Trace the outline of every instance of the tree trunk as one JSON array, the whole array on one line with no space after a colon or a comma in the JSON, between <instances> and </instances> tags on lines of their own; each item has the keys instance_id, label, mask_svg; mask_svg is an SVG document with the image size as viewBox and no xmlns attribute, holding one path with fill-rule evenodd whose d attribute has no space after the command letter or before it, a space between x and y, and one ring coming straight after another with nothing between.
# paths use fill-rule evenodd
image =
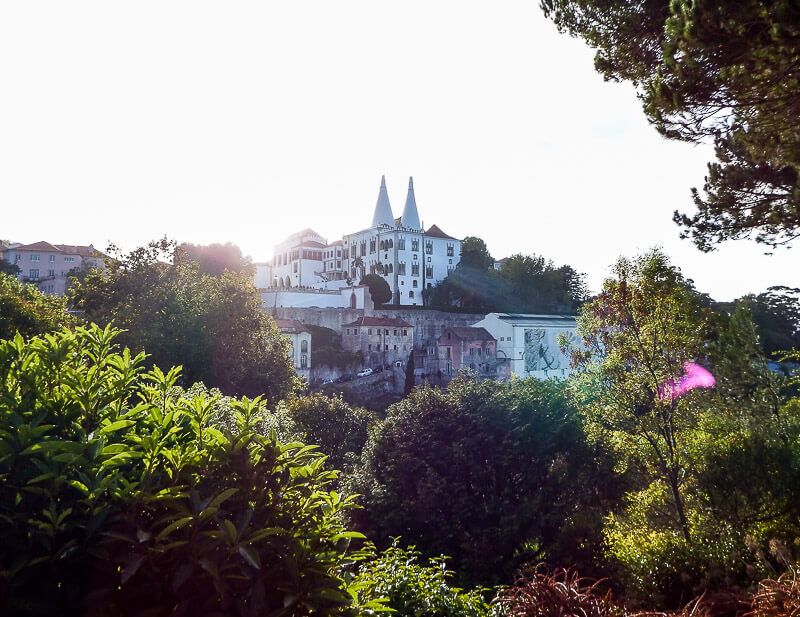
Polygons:
<instances>
[{"instance_id":1,"label":"tree trunk","mask_svg":"<svg viewBox=\"0 0 800 617\"><path fill-rule=\"evenodd\" d=\"M688 522L686 516L683 502L679 490L677 478L677 475L674 469L670 469L667 473L668 480L674 501L676 511L683 536L687 543L690 542L690 534Z\"/></svg>"}]
</instances>

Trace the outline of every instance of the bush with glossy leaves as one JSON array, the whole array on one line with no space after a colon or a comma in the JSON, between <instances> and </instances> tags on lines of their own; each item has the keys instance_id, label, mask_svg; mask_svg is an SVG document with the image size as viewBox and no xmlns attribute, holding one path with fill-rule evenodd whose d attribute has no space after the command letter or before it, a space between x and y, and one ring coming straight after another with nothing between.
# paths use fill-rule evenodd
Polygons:
<instances>
[{"instance_id":1,"label":"bush with glossy leaves","mask_svg":"<svg viewBox=\"0 0 800 617\"><path fill-rule=\"evenodd\" d=\"M350 539L361 536L343 527L341 513L352 506L352 500L328 489L336 477L313 446L281 442L254 429L265 412L260 400L228 399L234 422L227 427L214 423L218 398L199 392L191 396L175 385L179 369L145 371L143 353L135 356L115 344L116 330L93 326L25 340L21 336L0 343L0 615L278 615L333 614L351 610L354 600L345 581L345 569L362 555L350 548ZM364 600L367 609L379 606Z\"/></svg>"}]
</instances>

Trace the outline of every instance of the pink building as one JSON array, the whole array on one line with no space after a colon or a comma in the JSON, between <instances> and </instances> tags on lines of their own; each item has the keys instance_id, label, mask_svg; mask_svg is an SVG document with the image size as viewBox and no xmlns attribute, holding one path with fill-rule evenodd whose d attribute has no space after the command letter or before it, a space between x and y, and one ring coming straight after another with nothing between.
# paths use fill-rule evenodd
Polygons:
<instances>
[{"instance_id":1,"label":"pink building","mask_svg":"<svg viewBox=\"0 0 800 617\"><path fill-rule=\"evenodd\" d=\"M68 245L55 245L45 241L40 241L32 244L13 244L0 248L0 257L8 262L16 265L20 270L18 277L19 281L36 284L43 293L57 295L65 295L69 276L74 271L94 267L104 267L106 256L92 246Z\"/></svg>"},{"instance_id":2,"label":"pink building","mask_svg":"<svg viewBox=\"0 0 800 617\"><path fill-rule=\"evenodd\" d=\"M461 369L466 368L474 370L481 376L489 377L495 375L497 368L497 340L483 327L465 327L449 326L437 340L439 367L444 375L452 375Z\"/></svg>"}]
</instances>

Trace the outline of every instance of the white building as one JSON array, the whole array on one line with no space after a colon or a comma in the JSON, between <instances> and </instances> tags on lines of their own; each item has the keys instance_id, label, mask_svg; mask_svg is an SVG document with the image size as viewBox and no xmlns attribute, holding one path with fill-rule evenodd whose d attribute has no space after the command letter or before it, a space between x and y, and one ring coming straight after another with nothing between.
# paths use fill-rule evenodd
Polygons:
<instances>
[{"instance_id":1,"label":"white building","mask_svg":"<svg viewBox=\"0 0 800 617\"><path fill-rule=\"evenodd\" d=\"M331 243L311 229L306 229L291 236L276 247L268 276L272 287L283 288L311 287L319 289L338 289L359 282L367 273L379 274L387 282L392 293L392 303L396 305L423 305L422 291L436 285L455 269L460 259L462 241L448 235L435 225L424 231L417 207L412 177L410 179L404 208L400 217L394 218L384 177L382 177L378 197L370 226ZM258 277L264 281L263 271Z\"/></svg>"},{"instance_id":2,"label":"white building","mask_svg":"<svg viewBox=\"0 0 800 617\"><path fill-rule=\"evenodd\" d=\"M20 270L17 277L20 281L34 284L44 293L56 295L65 295L69 276L72 272L87 268L105 266L104 259L107 257L92 246L70 245L55 245L45 241L40 241L30 244L11 244L4 247L0 246L0 257L8 262L16 265Z\"/></svg>"},{"instance_id":3,"label":"white building","mask_svg":"<svg viewBox=\"0 0 800 617\"><path fill-rule=\"evenodd\" d=\"M276 319L275 321L283 336L287 338L290 344L290 357L297 374L308 379L310 375L311 363L311 334L302 323L294 319Z\"/></svg>"},{"instance_id":4,"label":"white building","mask_svg":"<svg viewBox=\"0 0 800 617\"><path fill-rule=\"evenodd\" d=\"M495 313L491 313L473 326L485 328L497 341L497 361L510 363L510 373L521 377L554 378L566 378L571 372L569 352L564 353L559 344L559 339L562 335L569 343L570 347L579 347L580 343L576 331L576 320L573 316Z\"/></svg>"}]
</instances>

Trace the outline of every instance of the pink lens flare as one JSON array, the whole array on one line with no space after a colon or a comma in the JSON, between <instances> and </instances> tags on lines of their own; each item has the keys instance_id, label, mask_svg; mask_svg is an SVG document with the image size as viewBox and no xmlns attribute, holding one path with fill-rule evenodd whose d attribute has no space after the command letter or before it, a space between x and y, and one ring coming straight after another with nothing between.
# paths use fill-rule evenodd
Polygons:
<instances>
[{"instance_id":1,"label":"pink lens flare","mask_svg":"<svg viewBox=\"0 0 800 617\"><path fill-rule=\"evenodd\" d=\"M691 391L698 388L713 388L716 384L716 380L712 373L697 363L688 361L683 364L684 374L678 381L671 380L663 384L659 388L659 398L664 399L677 399Z\"/></svg>"}]
</instances>

